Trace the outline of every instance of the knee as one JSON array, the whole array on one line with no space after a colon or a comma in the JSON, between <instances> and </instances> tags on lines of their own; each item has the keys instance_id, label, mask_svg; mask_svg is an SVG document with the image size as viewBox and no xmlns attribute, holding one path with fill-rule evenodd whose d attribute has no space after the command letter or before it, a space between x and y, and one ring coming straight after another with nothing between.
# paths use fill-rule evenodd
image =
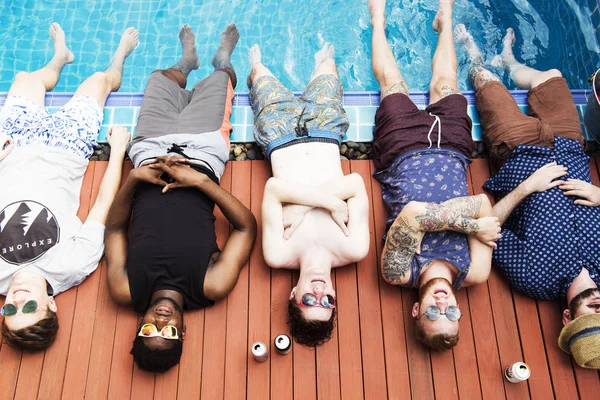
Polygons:
<instances>
[{"instance_id":1,"label":"knee","mask_svg":"<svg viewBox=\"0 0 600 400\"><path fill-rule=\"evenodd\" d=\"M563 76L560 70L556 69L552 69L548 71L544 74L549 78L546 79L556 78L560 78Z\"/></svg>"},{"instance_id":2,"label":"knee","mask_svg":"<svg viewBox=\"0 0 600 400\"><path fill-rule=\"evenodd\" d=\"M109 75L103 72L96 72L91 75L89 79L90 79L94 82L100 85L112 87L112 80Z\"/></svg>"},{"instance_id":3,"label":"knee","mask_svg":"<svg viewBox=\"0 0 600 400\"><path fill-rule=\"evenodd\" d=\"M16 83L17 81L20 82L28 81L30 78L31 74L28 72L21 71L16 74L14 79Z\"/></svg>"},{"instance_id":4,"label":"knee","mask_svg":"<svg viewBox=\"0 0 600 400\"><path fill-rule=\"evenodd\" d=\"M235 72L232 68L220 68L219 71L223 71L224 72L228 75L234 90L237 85L237 76Z\"/></svg>"}]
</instances>

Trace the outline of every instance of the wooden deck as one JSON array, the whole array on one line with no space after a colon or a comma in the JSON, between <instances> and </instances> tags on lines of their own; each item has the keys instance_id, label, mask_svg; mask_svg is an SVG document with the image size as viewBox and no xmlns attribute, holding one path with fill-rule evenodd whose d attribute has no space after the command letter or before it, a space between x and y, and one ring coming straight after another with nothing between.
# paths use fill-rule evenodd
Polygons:
<instances>
[{"instance_id":1,"label":"wooden deck","mask_svg":"<svg viewBox=\"0 0 600 400\"><path fill-rule=\"evenodd\" d=\"M180 365L161 375L148 374L136 368L129 353L138 321L136 313L112 303L107 290L105 262L80 286L57 296L61 327L56 342L45 353L23 354L6 345L0 346L0 398L35 399L193 399L360 399L470 399L598 399L600 388L598 372L575 367L569 356L560 351L556 342L561 326L559 304L552 302L537 302L511 290L503 278L494 270L488 283L460 291L459 300L463 313L460 342L456 348L441 354L428 352L416 343L410 311L417 292L392 287L382 280L378 268L386 217L379 184L371 178L374 167L368 160L343 163L344 172L358 172L365 180L371 203L371 250L363 262L336 270L333 277L339 303L337 328L331 341L314 351L295 344L290 354L282 357L271 349L269 362L257 364L247 350L254 341L260 340L272 346L272 339L280 333L287 332L286 319L288 295L297 277L292 272L269 269L263 261L260 233L250 260L231 295L210 309L186 313L187 336ZM259 222L263 189L270 172L266 161L229 162L221 183L253 211ZM91 162L83 182L79 217L84 220L95 197L107 163ZM521 359L531 366L532 376L527 383L511 384L502 378L502 369ZM470 167L470 190L478 194L489 173L487 161L478 159ZM218 210L216 228L220 246L226 239L230 227ZM592 160L594 182L600 183L596 161Z\"/></svg>"}]
</instances>

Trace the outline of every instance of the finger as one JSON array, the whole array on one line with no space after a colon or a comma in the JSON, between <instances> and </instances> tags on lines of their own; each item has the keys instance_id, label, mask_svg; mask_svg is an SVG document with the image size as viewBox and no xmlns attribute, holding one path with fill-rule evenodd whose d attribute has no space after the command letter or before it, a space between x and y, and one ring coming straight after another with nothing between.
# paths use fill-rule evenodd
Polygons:
<instances>
[{"instance_id":1,"label":"finger","mask_svg":"<svg viewBox=\"0 0 600 400\"><path fill-rule=\"evenodd\" d=\"M174 183L166 184L165 182L165 185L162 191L163 194L168 192L181 186L179 183L180 182L172 182Z\"/></svg>"},{"instance_id":2,"label":"finger","mask_svg":"<svg viewBox=\"0 0 600 400\"><path fill-rule=\"evenodd\" d=\"M548 168L554 166L558 165L557 164L557 162L555 161L550 163L549 163L541 167L542 168Z\"/></svg>"},{"instance_id":3,"label":"finger","mask_svg":"<svg viewBox=\"0 0 600 400\"><path fill-rule=\"evenodd\" d=\"M585 198L587 198L587 196L585 192L580 190L570 190L564 192L564 195L569 196L575 196Z\"/></svg>"},{"instance_id":4,"label":"finger","mask_svg":"<svg viewBox=\"0 0 600 400\"><path fill-rule=\"evenodd\" d=\"M161 163L150 164L149 167L152 169L157 170L168 173L171 169L167 164L161 162Z\"/></svg>"},{"instance_id":5,"label":"finger","mask_svg":"<svg viewBox=\"0 0 600 400\"><path fill-rule=\"evenodd\" d=\"M564 181L560 180L556 180L558 181L553 181L549 184L549 188L553 188L559 186L561 186L561 190L562 188L561 184L562 186L564 183Z\"/></svg>"},{"instance_id":6,"label":"finger","mask_svg":"<svg viewBox=\"0 0 600 400\"><path fill-rule=\"evenodd\" d=\"M295 223L291 225L284 231L284 239L287 240L290 238L300 224L299 223Z\"/></svg>"},{"instance_id":7,"label":"finger","mask_svg":"<svg viewBox=\"0 0 600 400\"><path fill-rule=\"evenodd\" d=\"M579 205L590 207L594 207L595 205L594 203L588 200L583 200L579 199L574 201L574 204Z\"/></svg>"}]
</instances>

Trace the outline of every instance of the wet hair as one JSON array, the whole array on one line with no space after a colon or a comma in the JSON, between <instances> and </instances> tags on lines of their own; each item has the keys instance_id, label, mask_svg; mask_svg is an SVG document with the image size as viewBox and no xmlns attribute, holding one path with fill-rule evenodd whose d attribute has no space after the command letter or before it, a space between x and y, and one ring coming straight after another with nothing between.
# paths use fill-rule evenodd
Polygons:
<instances>
[{"instance_id":1,"label":"wet hair","mask_svg":"<svg viewBox=\"0 0 600 400\"><path fill-rule=\"evenodd\" d=\"M171 348L163 350L153 350L146 346L142 337L137 336L133 342L133 346L130 352L133 356L135 362L140 369L151 372L164 372L168 370L179 363L182 354L183 344L181 340L174 340L174 344Z\"/></svg>"},{"instance_id":2,"label":"wet hair","mask_svg":"<svg viewBox=\"0 0 600 400\"><path fill-rule=\"evenodd\" d=\"M8 328L3 322L2 331L2 336L5 343L25 351L39 351L47 348L55 341L59 326L58 318L55 312L48 310L43 318L36 323L27 327L13 331Z\"/></svg>"},{"instance_id":3,"label":"wet hair","mask_svg":"<svg viewBox=\"0 0 600 400\"><path fill-rule=\"evenodd\" d=\"M435 351L440 352L451 349L456 346L459 340L459 333L458 331L454 334L437 333L432 335L427 335L422 324L421 325L418 320L415 326L415 330L416 336L419 342L426 347L431 350Z\"/></svg>"},{"instance_id":4,"label":"wet hair","mask_svg":"<svg viewBox=\"0 0 600 400\"><path fill-rule=\"evenodd\" d=\"M574 297L569 304L569 308L571 317L571 319L575 319L577 317L576 314L577 309L582 305L584 300L593 295L600 292L600 288L589 288L584 290Z\"/></svg>"},{"instance_id":5,"label":"wet hair","mask_svg":"<svg viewBox=\"0 0 600 400\"><path fill-rule=\"evenodd\" d=\"M296 303L294 298L291 298L288 304L288 323L291 328L292 335L297 343L310 347L315 347L327 342L331 339L335 325L336 310L332 308L332 313L331 317L328 321L312 320L308 320L304 317L300 308Z\"/></svg>"}]
</instances>

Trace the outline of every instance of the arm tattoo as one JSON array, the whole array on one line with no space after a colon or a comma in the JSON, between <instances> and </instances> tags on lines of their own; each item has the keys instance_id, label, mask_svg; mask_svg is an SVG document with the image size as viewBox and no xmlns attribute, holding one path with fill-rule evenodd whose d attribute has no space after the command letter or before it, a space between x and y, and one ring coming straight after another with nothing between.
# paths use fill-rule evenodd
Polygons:
<instances>
[{"instance_id":1,"label":"arm tattoo","mask_svg":"<svg viewBox=\"0 0 600 400\"><path fill-rule=\"evenodd\" d=\"M408 88L405 82L401 80L400 82L396 83L389 87L385 89L381 92L381 97L382 99L387 96L391 94L398 93L400 93L408 95Z\"/></svg>"},{"instance_id":2,"label":"arm tattoo","mask_svg":"<svg viewBox=\"0 0 600 400\"><path fill-rule=\"evenodd\" d=\"M467 234L475 233L479 231L479 226L476 219L468 216L462 215L447 207L433 203L427 203L425 213L415 218L421 229L426 232L449 230L457 231Z\"/></svg>"},{"instance_id":3,"label":"arm tattoo","mask_svg":"<svg viewBox=\"0 0 600 400\"><path fill-rule=\"evenodd\" d=\"M448 85L444 85L440 90L441 92L442 98L455 94L463 95L462 94L459 90L458 90Z\"/></svg>"},{"instance_id":4,"label":"arm tattoo","mask_svg":"<svg viewBox=\"0 0 600 400\"><path fill-rule=\"evenodd\" d=\"M451 199L441 203L441 206L445 207L463 216L474 218L479 218L482 202L481 196L467 196L465 197L460 197Z\"/></svg>"},{"instance_id":5,"label":"arm tattoo","mask_svg":"<svg viewBox=\"0 0 600 400\"><path fill-rule=\"evenodd\" d=\"M410 269L413 257L419 246L424 233L411 226L405 216L399 216L389 230L387 236L382 256L382 272L387 282L391 283L400 284L402 280Z\"/></svg>"}]
</instances>

